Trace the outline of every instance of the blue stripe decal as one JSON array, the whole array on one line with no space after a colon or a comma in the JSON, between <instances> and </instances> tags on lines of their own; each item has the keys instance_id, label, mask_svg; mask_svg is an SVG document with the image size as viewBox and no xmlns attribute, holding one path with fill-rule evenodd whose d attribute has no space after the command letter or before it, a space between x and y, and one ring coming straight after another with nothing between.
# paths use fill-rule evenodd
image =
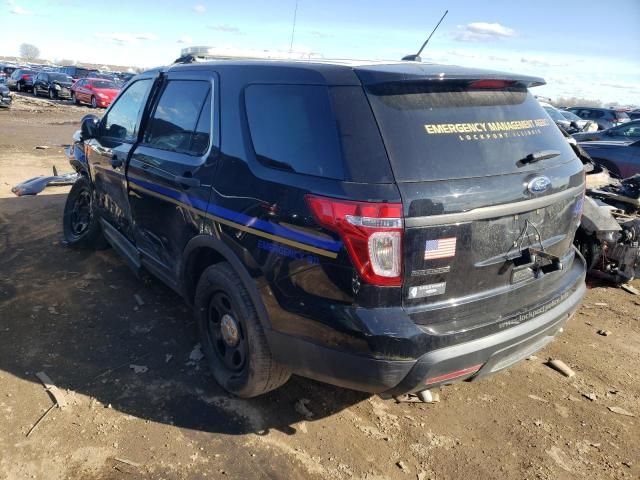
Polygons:
<instances>
[{"instance_id":1,"label":"blue stripe decal","mask_svg":"<svg viewBox=\"0 0 640 480\"><path fill-rule=\"evenodd\" d=\"M144 188L158 193L200 210L204 213L208 213L242 225L259 230L294 241L311 245L316 247L334 252L339 252L342 247L342 242L324 239L297 231L266 221L234 211L225 208L217 205L209 205L207 211L207 202L170 189L135 178L129 176L128 180Z\"/></svg>"}]
</instances>

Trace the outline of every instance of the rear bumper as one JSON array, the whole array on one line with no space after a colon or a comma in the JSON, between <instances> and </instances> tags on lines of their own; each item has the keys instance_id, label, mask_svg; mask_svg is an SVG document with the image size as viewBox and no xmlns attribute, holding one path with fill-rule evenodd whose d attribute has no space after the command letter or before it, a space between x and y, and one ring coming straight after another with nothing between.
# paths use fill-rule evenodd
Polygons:
<instances>
[{"instance_id":1,"label":"rear bumper","mask_svg":"<svg viewBox=\"0 0 640 480\"><path fill-rule=\"evenodd\" d=\"M413 351L418 353L411 358L398 359L398 354L388 358L338 350L318 345L308 340L273 331L269 332L269 343L276 360L286 365L296 374L347 388L386 395L398 395L463 380L476 380L497 372L512 365L539 350L552 341L579 306L586 291L584 262L578 254L572 268L573 283L551 301L521 315L534 317L514 326L508 321L502 321L503 329L488 335L470 339L460 343L440 347L436 339L432 338L410 320L413 329L401 320L400 312L387 312L394 318L393 323L403 323L396 332L388 332L388 336L398 344L411 344Z\"/></svg>"}]
</instances>

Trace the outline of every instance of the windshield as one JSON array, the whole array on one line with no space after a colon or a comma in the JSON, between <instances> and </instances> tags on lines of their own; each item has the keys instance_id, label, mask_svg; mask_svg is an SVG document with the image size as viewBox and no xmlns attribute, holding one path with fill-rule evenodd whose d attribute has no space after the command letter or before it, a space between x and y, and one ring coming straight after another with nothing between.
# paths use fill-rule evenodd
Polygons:
<instances>
[{"instance_id":1,"label":"windshield","mask_svg":"<svg viewBox=\"0 0 640 480\"><path fill-rule=\"evenodd\" d=\"M559 111L552 107L547 106L543 106L544 109L551 118L555 121L566 121L566 120L561 114Z\"/></svg>"},{"instance_id":2,"label":"windshield","mask_svg":"<svg viewBox=\"0 0 640 480\"><path fill-rule=\"evenodd\" d=\"M560 111L560 112L567 120L574 121L581 121L582 119L573 113L568 111Z\"/></svg>"},{"instance_id":3,"label":"windshield","mask_svg":"<svg viewBox=\"0 0 640 480\"><path fill-rule=\"evenodd\" d=\"M630 119L629 115L625 112L621 111L616 111L615 114L616 118L621 119Z\"/></svg>"},{"instance_id":4,"label":"windshield","mask_svg":"<svg viewBox=\"0 0 640 480\"><path fill-rule=\"evenodd\" d=\"M568 143L534 97L525 89L512 88L503 90L469 89L457 86L453 85L439 85L395 83L371 86L367 92L385 142L396 180L402 182L488 176L539 169L543 166L560 163L573 157ZM558 150L561 155L534 165L517 166L517 162L530 154L543 150Z\"/></svg>"},{"instance_id":5,"label":"windshield","mask_svg":"<svg viewBox=\"0 0 640 480\"><path fill-rule=\"evenodd\" d=\"M53 73L55 74L49 74L50 81L54 81L67 83L71 83L72 81L71 77L68 76L63 74L57 74Z\"/></svg>"},{"instance_id":6,"label":"windshield","mask_svg":"<svg viewBox=\"0 0 640 480\"><path fill-rule=\"evenodd\" d=\"M96 80L91 82L95 88L113 89L117 88L114 82L109 81L105 80Z\"/></svg>"}]
</instances>

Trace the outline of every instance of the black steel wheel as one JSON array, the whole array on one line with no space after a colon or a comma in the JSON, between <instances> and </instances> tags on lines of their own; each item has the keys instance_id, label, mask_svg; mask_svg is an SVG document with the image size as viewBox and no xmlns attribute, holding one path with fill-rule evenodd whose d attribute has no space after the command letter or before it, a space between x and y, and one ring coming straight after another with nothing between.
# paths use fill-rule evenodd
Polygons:
<instances>
[{"instance_id":1,"label":"black steel wheel","mask_svg":"<svg viewBox=\"0 0 640 480\"><path fill-rule=\"evenodd\" d=\"M107 247L108 245L102 233L99 221L94 211L92 187L89 181L86 177L81 177L73 185L67 197L63 217L63 231L65 242L72 247L102 249Z\"/></svg>"},{"instance_id":2,"label":"black steel wheel","mask_svg":"<svg viewBox=\"0 0 640 480\"><path fill-rule=\"evenodd\" d=\"M229 296L223 291L219 291L212 296L207 314L207 334L217 356L227 369L238 372L242 370L246 360L247 344L247 340L241 324L238 320L238 315L234 310Z\"/></svg>"},{"instance_id":3,"label":"black steel wheel","mask_svg":"<svg viewBox=\"0 0 640 480\"><path fill-rule=\"evenodd\" d=\"M257 310L245 285L230 264L223 262L207 267L200 277L196 290L194 301L194 307L201 345L210 368L217 383L230 393L243 398L255 397L277 388L285 383L290 378L290 371L273 359Z\"/></svg>"}]
</instances>

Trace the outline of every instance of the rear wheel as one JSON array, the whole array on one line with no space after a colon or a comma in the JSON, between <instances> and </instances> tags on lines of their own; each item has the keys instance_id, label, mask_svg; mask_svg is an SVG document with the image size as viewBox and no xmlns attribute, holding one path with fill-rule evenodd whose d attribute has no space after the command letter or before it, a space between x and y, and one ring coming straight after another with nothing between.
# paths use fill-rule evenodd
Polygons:
<instances>
[{"instance_id":1,"label":"rear wheel","mask_svg":"<svg viewBox=\"0 0 640 480\"><path fill-rule=\"evenodd\" d=\"M225 390L240 397L247 398L254 397L275 389L284 384L290 377L289 371L273 360L265 335L254 305L243 283L230 265L225 262L208 267L201 276L197 286L195 298L195 312L202 348L215 379Z\"/></svg>"},{"instance_id":2,"label":"rear wheel","mask_svg":"<svg viewBox=\"0 0 640 480\"><path fill-rule=\"evenodd\" d=\"M91 98L91 107L93 108L97 108L97 102L95 97L93 95Z\"/></svg>"},{"instance_id":3,"label":"rear wheel","mask_svg":"<svg viewBox=\"0 0 640 480\"><path fill-rule=\"evenodd\" d=\"M81 177L75 182L70 191L67 198L64 210L63 219L63 234L67 245L77 248L85 248L102 249L108 246L105 238L103 237L99 221L94 212L93 195L91 184L86 177Z\"/></svg>"}]
</instances>

